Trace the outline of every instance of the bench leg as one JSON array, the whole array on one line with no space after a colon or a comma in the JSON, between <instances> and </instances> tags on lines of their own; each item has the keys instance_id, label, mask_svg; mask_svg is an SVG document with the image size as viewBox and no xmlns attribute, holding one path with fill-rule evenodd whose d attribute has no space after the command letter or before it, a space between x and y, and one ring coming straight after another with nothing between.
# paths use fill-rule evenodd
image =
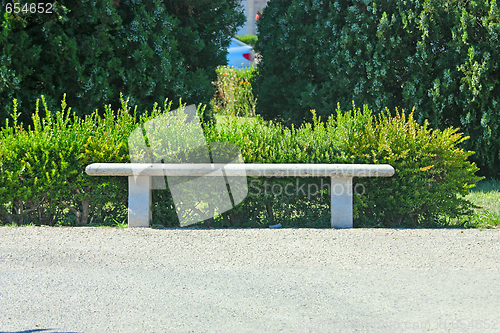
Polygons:
<instances>
[{"instance_id":1,"label":"bench leg","mask_svg":"<svg viewBox=\"0 0 500 333\"><path fill-rule=\"evenodd\" d=\"M346 178L337 178L331 177L331 228L353 228L353 214L352 181L352 177Z\"/></svg>"},{"instance_id":2,"label":"bench leg","mask_svg":"<svg viewBox=\"0 0 500 333\"><path fill-rule=\"evenodd\" d=\"M129 176L129 185L128 208L128 227L149 227L149 223L151 218L151 211L150 209L152 201L151 190L151 176Z\"/></svg>"}]
</instances>

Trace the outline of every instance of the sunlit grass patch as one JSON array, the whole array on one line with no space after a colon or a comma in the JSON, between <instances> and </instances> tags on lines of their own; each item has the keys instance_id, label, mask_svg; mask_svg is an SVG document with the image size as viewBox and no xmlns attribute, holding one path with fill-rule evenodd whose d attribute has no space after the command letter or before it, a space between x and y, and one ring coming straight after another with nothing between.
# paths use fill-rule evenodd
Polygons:
<instances>
[{"instance_id":1,"label":"sunlit grass patch","mask_svg":"<svg viewBox=\"0 0 500 333\"><path fill-rule=\"evenodd\" d=\"M469 194L465 198L478 207L473 210L474 212L471 216L455 219L453 222L457 224L465 223L465 226L482 229L485 228L500 228L500 181L493 179L486 179L479 182L475 187L471 189Z\"/></svg>"}]
</instances>

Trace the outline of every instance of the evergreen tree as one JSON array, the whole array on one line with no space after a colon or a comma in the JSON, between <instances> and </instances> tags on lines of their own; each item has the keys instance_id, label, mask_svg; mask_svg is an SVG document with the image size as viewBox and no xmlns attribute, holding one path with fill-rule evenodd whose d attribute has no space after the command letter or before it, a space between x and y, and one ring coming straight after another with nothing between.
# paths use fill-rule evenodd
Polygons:
<instances>
[{"instance_id":1,"label":"evergreen tree","mask_svg":"<svg viewBox=\"0 0 500 333\"><path fill-rule=\"evenodd\" d=\"M411 110L415 107L415 116L421 123L427 118L432 127L444 129L449 126L456 127L472 138L463 147L477 152L473 157L485 175L500 176L500 95L500 10L495 0L475 1L451 0L363 0L341 1L306 0L273 0L268 3L258 23L259 36L256 48L262 57L256 82L257 112L269 119L280 119L288 124L298 124L311 120L310 109L316 109L317 114L324 118L333 113L338 103L345 109L354 102L358 105L367 104L379 112L386 107L393 111L395 107Z\"/></svg>"},{"instance_id":2,"label":"evergreen tree","mask_svg":"<svg viewBox=\"0 0 500 333\"><path fill-rule=\"evenodd\" d=\"M131 103L138 106L139 113L168 98L176 104L180 98L189 104L208 103L213 94L212 81L216 79L215 67L226 62L226 51L230 38L243 23L244 17L238 0L79 0L63 0L41 6L33 13L29 5L24 7L25 2L17 0L0 0L5 15L1 18L0 49L0 121L3 127L12 107L13 98L18 99L21 122L29 123L37 99L44 94L49 108L55 108L66 92L68 105L81 117L110 103L115 109L119 107L120 92L131 99Z\"/></svg>"}]
</instances>

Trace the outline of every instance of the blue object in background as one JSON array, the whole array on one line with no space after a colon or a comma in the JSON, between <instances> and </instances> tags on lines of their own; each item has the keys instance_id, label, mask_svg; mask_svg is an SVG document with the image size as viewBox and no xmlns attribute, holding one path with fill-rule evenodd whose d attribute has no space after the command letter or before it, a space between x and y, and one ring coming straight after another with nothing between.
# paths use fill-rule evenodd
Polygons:
<instances>
[{"instance_id":1,"label":"blue object in background","mask_svg":"<svg viewBox=\"0 0 500 333\"><path fill-rule=\"evenodd\" d=\"M227 57L228 65L239 69L252 66L254 58L254 51L252 50L252 46L246 44L242 42L235 38L231 38L231 44L229 45Z\"/></svg>"}]
</instances>

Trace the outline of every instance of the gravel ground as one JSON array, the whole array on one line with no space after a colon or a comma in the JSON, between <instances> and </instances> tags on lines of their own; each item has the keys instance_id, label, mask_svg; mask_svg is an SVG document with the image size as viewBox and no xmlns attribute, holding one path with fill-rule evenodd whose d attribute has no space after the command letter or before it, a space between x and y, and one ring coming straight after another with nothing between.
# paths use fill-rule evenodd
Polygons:
<instances>
[{"instance_id":1,"label":"gravel ground","mask_svg":"<svg viewBox=\"0 0 500 333\"><path fill-rule=\"evenodd\" d=\"M206 230L176 229L172 230L96 228L0 227L0 332L338 332L500 332L500 271L500 230L418 229L272 229Z\"/></svg>"}]
</instances>

